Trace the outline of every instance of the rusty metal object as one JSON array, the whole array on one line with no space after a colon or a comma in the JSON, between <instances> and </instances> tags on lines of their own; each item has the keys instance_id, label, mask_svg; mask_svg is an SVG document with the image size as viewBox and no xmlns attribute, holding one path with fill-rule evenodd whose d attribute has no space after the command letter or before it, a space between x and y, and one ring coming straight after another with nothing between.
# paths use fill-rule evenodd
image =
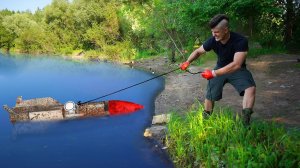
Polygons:
<instances>
[{"instance_id":1,"label":"rusty metal object","mask_svg":"<svg viewBox=\"0 0 300 168\"><path fill-rule=\"evenodd\" d=\"M58 120L78 118L91 117L106 116L110 114L107 110L107 102L97 102L87 103L79 106L74 113L70 113L64 109L64 105L60 103L56 100L50 97L44 98L39 98L26 100L22 100L20 95L17 99L15 107L11 108L6 105L3 106L4 109L9 112L10 117L10 121L13 123L20 121L45 121Z\"/></svg>"},{"instance_id":2,"label":"rusty metal object","mask_svg":"<svg viewBox=\"0 0 300 168\"><path fill-rule=\"evenodd\" d=\"M87 103L79 106L79 110L78 108L79 114L83 114L83 116L93 117L100 116L105 116L109 115L107 107L107 103L105 102L95 102L91 103Z\"/></svg>"},{"instance_id":3,"label":"rusty metal object","mask_svg":"<svg viewBox=\"0 0 300 168\"><path fill-rule=\"evenodd\" d=\"M77 118L94 117L108 116L133 113L134 112L144 108L142 105L131 102L124 101L120 100L114 100L95 102L89 102L85 103L77 104L71 101L66 102L64 105L54 99L49 97L32 99L27 100L23 100L21 96L19 96L16 101L15 107L11 108L6 105L3 106L4 109L10 113L10 119L12 123L20 121L43 121L60 120Z\"/></svg>"},{"instance_id":4,"label":"rusty metal object","mask_svg":"<svg viewBox=\"0 0 300 168\"><path fill-rule=\"evenodd\" d=\"M62 105L64 105L60 103L60 102L50 97L40 98L31 99L27 100L23 100L22 97L23 96L18 96L17 100L16 101L16 107L23 107L40 106L47 106Z\"/></svg>"}]
</instances>

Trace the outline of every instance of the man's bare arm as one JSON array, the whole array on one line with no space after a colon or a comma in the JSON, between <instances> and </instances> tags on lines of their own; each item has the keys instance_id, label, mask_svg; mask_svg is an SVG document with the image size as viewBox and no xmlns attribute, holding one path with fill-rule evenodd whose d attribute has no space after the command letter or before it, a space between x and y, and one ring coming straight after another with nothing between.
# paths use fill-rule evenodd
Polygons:
<instances>
[{"instance_id":1,"label":"man's bare arm","mask_svg":"<svg viewBox=\"0 0 300 168\"><path fill-rule=\"evenodd\" d=\"M234 58L233 62L232 62L224 67L217 70L215 70L215 72L216 76L220 76L226 74L231 73L241 68L242 65L246 58L247 52L237 52L234 54Z\"/></svg>"},{"instance_id":2,"label":"man's bare arm","mask_svg":"<svg viewBox=\"0 0 300 168\"><path fill-rule=\"evenodd\" d=\"M196 59L201 55L205 53L206 52L203 47L203 45L200 45L202 46L192 52L188 59L187 58L187 62L191 63L192 62Z\"/></svg>"}]
</instances>

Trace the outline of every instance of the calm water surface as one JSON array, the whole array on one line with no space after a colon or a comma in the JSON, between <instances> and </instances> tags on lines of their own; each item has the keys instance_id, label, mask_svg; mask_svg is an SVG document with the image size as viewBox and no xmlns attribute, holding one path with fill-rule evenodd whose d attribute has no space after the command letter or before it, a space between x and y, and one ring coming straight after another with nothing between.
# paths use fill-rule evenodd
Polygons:
<instances>
[{"instance_id":1,"label":"calm water surface","mask_svg":"<svg viewBox=\"0 0 300 168\"><path fill-rule=\"evenodd\" d=\"M154 101L157 94L163 89L164 81L161 77L157 79L103 99L101 100L125 100L135 102L144 105L144 109L130 115L99 118L92 118L77 120L65 121L10 124L8 113L1 108L0 111L0 167L23 168L66 168L89 167L94 168L135 167L140 168L155 167L173 167L167 156L157 150L151 142L142 136L145 128L150 125L152 116L154 109ZM76 102L89 100L115 91L153 77L152 74L122 66L105 63L83 63L65 60L60 58L50 57L10 56L0 54L0 106L5 104L14 107L17 96L23 96L23 99L27 99L45 97L52 97L63 103L71 100Z\"/></svg>"}]
</instances>

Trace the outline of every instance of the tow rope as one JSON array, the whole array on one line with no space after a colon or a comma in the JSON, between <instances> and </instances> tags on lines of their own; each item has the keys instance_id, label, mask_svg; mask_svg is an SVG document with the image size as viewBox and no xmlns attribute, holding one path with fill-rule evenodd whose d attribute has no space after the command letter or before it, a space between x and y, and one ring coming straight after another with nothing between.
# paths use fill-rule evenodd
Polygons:
<instances>
[{"instance_id":1,"label":"tow rope","mask_svg":"<svg viewBox=\"0 0 300 168\"><path fill-rule=\"evenodd\" d=\"M202 73L204 71L192 72L188 69L186 71L191 74L193 74L193 75Z\"/></svg>"},{"instance_id":2,"label":"tow rope","mask_svg":"<svg viewBox=\"0 0 300 168\"><path fill-rule=\"evenodd\" d=\"M161 74L146 80L132 85L119 90L113 92L99 97L83 102L79 101L78 100L77 104L80 105L95 101L102 98L112 95L117 93L128 89L142 84L152 80L160 77L171 73L175 71L180 69L180 67L176 68L172 70ZM202 73L202 71L196 72L192 72L189 70L187 70L188 73L193 74L197 74Z\"/></svg>"}]
</instances>

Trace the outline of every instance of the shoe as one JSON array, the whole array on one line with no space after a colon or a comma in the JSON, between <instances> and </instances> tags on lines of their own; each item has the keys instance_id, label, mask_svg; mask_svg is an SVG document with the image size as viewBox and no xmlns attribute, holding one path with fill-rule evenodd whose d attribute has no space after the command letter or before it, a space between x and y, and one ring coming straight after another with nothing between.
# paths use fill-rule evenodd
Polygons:
<instances>
[{"instance_id":1,"label":"shoe","mask_svg":"<svg viewBox=\"0 0 300 168\"><path fill-rule=\"evenodd\" d=\"M204 110L202 114L204 119L208 119L212 114L212 113L213 112Z\"/></svg>"},{"instance_id":2,"label":"shoe","mask_svg":"<svg viewBox=\"0 0 300 168\"><path fill-rule=\"evenodd\" d=\"M246 108L242 110L242 121L245 126L249 126L250 124L251 114L253 113L252 109L248 108Z\"/></svg>"}]
</instances>

